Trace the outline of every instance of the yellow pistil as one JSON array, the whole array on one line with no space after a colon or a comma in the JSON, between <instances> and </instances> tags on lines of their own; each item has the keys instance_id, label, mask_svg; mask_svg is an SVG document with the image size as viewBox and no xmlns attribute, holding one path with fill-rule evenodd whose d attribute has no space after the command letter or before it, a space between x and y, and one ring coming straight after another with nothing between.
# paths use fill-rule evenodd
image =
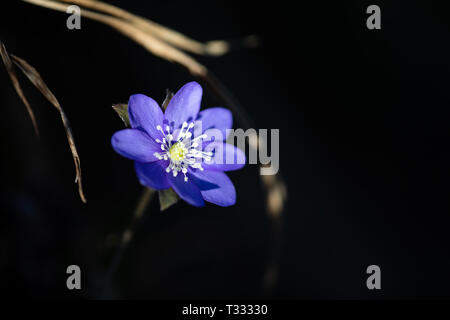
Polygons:
<instances>
[{"instance_id":1,"label":"yellow pistil","mask_svg":"<svg viewBox=\"0 0 450 320\"><path fill-rule=\"evenodd\" d=\"M184 145L185 144L181 143L178 142L173 145L170 148L168 152L169 153L169 157L174 161L178 161L176 162L183 160L188 152L188 151Z\"/></svg>"}]
</instances>

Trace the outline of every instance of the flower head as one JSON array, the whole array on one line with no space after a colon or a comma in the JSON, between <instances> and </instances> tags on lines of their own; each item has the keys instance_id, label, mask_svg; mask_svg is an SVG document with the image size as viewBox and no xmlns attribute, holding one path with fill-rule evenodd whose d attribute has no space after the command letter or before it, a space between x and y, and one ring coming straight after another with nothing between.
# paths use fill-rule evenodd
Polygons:
<instances>
[{"instance_id":1,"label":"flower head","mask_svg":"<svg viewBox=\"0 0 450 320\"><path fill-rule=\"evenodd\" d=\"M141 184L158 190L171 188L184 200L194 206L203 206L206 201L222 206L229 206L236 203L236 192L233 184L224 171L236 170L242 168L245 163L245 154L239 149L225 142L227 135L227 130L232 128L232 116L230 111L221 107L210 108L199 112L202 94L202 87L197 82L191 82L184 85L171 99L164 114L161 108L153 99L141 94L132 95L129 100L128 111L131 128L118 131L112 136L112 146L117 153L134 161L137 175Z\"/></svg>"}]
</instances>

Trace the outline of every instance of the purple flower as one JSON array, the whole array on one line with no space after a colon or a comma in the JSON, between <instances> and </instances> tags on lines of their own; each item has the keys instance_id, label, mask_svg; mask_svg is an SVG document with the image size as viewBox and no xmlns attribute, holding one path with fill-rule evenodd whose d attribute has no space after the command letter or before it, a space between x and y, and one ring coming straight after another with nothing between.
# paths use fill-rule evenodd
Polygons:
<instances>
[{"instance_id":1,"label":"purple flower","mask_svg":"<svg viewBox=\"0 0 450 320\"><path fill-rule=\"evenodd\" d=\"M204 206L204 200L222 206L230 206L236 203L236 192L233 184L224 171L236 170L242 168L245 163L245 154L239 149L225 142L227 130L232 128L232 116L230 111L221 107L210 108L199 112L202 94L202 87L197 82L191 82L184 85L171 99L164 114L159 106L153 99L141 94L132 95L129 100L128 110L131 129L120 130L113 135L111 140L114 150L121 155L134 161L137 175L139 180L142 185L159 190L171 188L184 200L194 206Z\"/></svg>"}]
</instances>

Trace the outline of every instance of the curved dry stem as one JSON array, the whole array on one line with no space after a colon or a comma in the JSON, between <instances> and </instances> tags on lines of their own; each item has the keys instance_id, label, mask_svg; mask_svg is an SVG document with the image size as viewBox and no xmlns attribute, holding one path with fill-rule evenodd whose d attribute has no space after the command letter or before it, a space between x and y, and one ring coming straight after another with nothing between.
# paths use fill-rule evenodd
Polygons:
<instances>
[{"instance_id":1,"label":"curved dry stem","mask_svg":"<svg viewBox=\"0 0 450 320\"><path fill-rule=\"evenodd\" d=\"M44 96L58 111L61 117L65 130L67 138L72 154L75 166L76 174L75 183L78 183L78 192L81 199L85 204L87 201L83 191L82 182L80 158L78 154L69 121L65 113L56 98L47 86L38 72L38 71L24 60L14 55L9 55L6 50L5 46L0 41L0 52L3 60L16 90L26 107L31 119L37 135L39 135L38 129L34 114L19 84L14 68L13 63L23 72L32 83Z\"/></svg>"},{"instance_id":2,"label":"curved dry stem","mask_svg":"<svg viewBox=\"0 0 450 320\"><path fill-rule=\"evenodd\" d=\"M84 194L82 184L81 167L80 158L78 154L71 128L70 123L63 109L54 95L47 86L40 75L35 68L30 65L24 60L16 56L12 55L11 56L14 62L21 70L33 84L44 96L58 111L64 126L67 138L72 154L75 166L76 172L75 183L79 184L78 185L78 191L81 199L84 203L88 202Z\"/></svg>"},{"instance_id":3,"label":"curved dry stem","mask_svg":"<svg viewBox=\"0 0 450 320\"><path fill-rule=\"evenodd\" d=\"M39 136L39 131L34 113L29 103L24 94L17 77L14 67L12 63L9 55L3 43L0 42L0 54L4 63L11 80L16 91L26 108L32 122L36 135Z\"/></svg>"}]
</instances>

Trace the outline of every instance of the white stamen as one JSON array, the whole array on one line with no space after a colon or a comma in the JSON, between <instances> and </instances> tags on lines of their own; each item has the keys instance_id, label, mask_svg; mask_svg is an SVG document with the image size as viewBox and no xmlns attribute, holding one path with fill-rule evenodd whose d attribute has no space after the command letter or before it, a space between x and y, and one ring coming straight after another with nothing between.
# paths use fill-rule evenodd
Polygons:
<instances>
[{"instance_id":1,"label":"white stamen","mask_svg":"<svg viewBox=\"0 0 450 320\"><path fill-rule=\"evenodd\" d=\"M204 134L192 139L193 133L189 131L195 126L194 122L188 123L184 121L177 136L176 142L170 131L170 126L166 125L164 132L161 126L157 124L156 129L162 133L162 142L159 138L154 140L160 144L162 152L155 152L154 156L160 160L169 160L170 162L165 170L168 174L172 171L173 176L176 177L180 171L184 176L184 181L187 182L188 178L186 175L189 167L203 171L204 169L201 164L203 160L210 161L213 154L212 152L204 152L197 147L202 144L194 141L201 139L208 137Z\"/></svg>"}]
</instances>

